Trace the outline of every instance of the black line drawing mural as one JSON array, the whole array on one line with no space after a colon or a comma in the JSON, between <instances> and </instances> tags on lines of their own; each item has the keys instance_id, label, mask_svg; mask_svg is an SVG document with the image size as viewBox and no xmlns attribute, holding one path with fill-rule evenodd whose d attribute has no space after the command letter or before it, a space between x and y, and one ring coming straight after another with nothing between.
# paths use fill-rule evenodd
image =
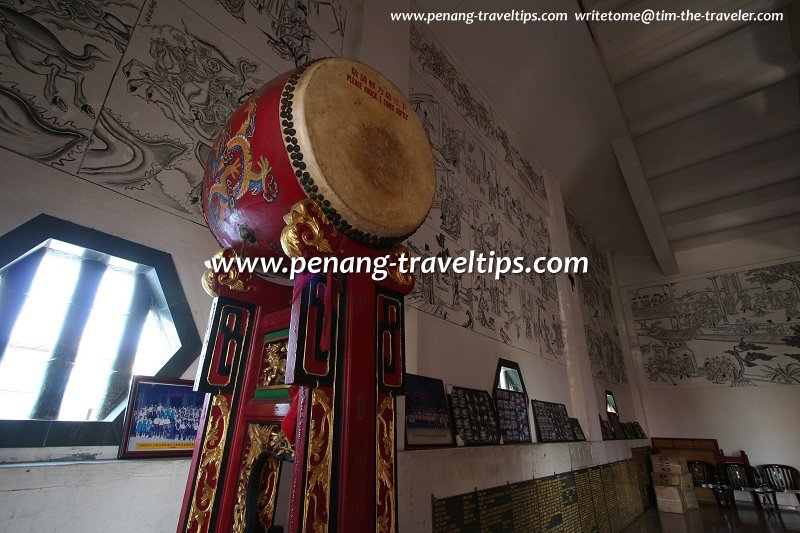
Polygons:
<instances>
[{"instance_id":1,"label":"black line drawing mural","mask_svg":"<svg viewBox=\"0 0 800 533\"><path fill-rule=\"evenodd\" d=\"M311 59L310 52L310 43L316 38L308 22L308 12L306 6L301 2L283 1L285 2L269 2L274 9L265 9L272 17L271 24L272 34L262 30L266 36L270 46L281 58L293 61L297 67Z\"/></svg>"},{"instance_id":2,"label":"black line drawing mural","mask_svg":"<svg viewBox=\"0 0 800 533\"><path fill-rule=\"evenodd\" d=\"M411 252L427 261L452 259L472 251L485 257L535 257L536 252L549 253L550 243L546 213L530 189L518 180L515 170L497 154L498 146L488 133L495 127L491 109L474 99L468 84L440 48L422 43L421 66L412 65L410 102L425 129L432 147L437 178L437 189L433 208L423 226L406 242ZM501 342L551 360L563 362L564 340L560 318L555 277L535 273L498 276L476 272L460 275L450 272L428 273L418 271L416 286L408 301L412 307Z\"/></svg>"},{"instance_id":3,"label":"black line drawing mural","mask_svg":"<svg viewBox=\"0 0 800 533\"><path fill-rule=\"evenodd\" d=\"M543 177L532 162L523 157L518 149L510 142L508 132L496 123L494 116L483 102L475 97L467 82L461 76L446 54L427 32L412 24L411 33L412 58L416 59L422 73L435 80L443 87L467 119L494 142L499 143L505 153L505 161L516 173L521 182L532 192L543 200L548 199Z\"/></svg>"},{"instance_id":4,"label":"black line drawing mural","mask_svg":"<svg viewBox=\"0 0 800 533\"><path fill-rule=\"evenodd\" d=\"M251 23L255 25L269 47L278 57L297 66L317 57L341 54L347 19L347 11L339 0L251 0L247 3L243 0L213 0L242 24ZM313 44L317 41L323 42L326 46L315 50Z\"/></svg>"},{"instance_id":5,"label":"black line drawing mural","mask_svg":"<svg viewBox=\"0 0 800 533\"><path fill-rule=\"evenodd\" d=\"M141 0L123 0L112 2L65 0L30 0L22 1L0 0L0 84L3 88L3 97L8 103L5 113L9 120L0 132L0 144L36 160L75 172L80 161L80 155L87 143L117 62L129 38L131 29L141 7Z\"/></svg>"},{"instance_id":6,"label":"black line drawing mural","mask_svg":"<svg viewBox=\"0 0 800 533\"><path fill-rule=\"evenodd\" d=\"M567 208L565 212L570 239L572 256L587 257L589 265L586 273L579 273L574 275L581 300L586 340L593 376L598 379L623 385L628 383L619 333L615 320L611 292L611 281L609 268L606 258L600 251L592 238Z\"/></svg>"},{"instance_id":7,"label":"black line drawing mural","mask_svg":"<svg viewBox=\"0 0 800 533\"><path fill-rule=\"evenodd\" d=\"M188 152L189 147L177 140L162 136L147 135L133 129L105 107L100 114L91 143L85 154L81 168L81 173L88 176L103 176L108 184L121 187L142 189L151 183L150 178L156 176L162 169L170 167Z\"/></svg>"},{"instance_id":8,"label":"black line drawing mural","mask_svg":"<svg viewBox=\"0 0 800 533\"><path fill-rule=\"evenodd\" d=\"M258 84L251 76L259 68L256 63L244 59L230 60L217 46L198 37L185 28L181 30L168 25L144 27L152 33L149 62L133 58L124 64L121 71L127 79L128 92L158 106L166 117L179 126L194 142L194 153L199 162L206 163L216 134L224 125L228 118L253 91Z\"/></svg>"},{"instance_id":9,"label":"black line drawing mural","mask_svg":"<svg viewBox=\"0 0 800 533\"><path fill-rule=\"evenodd\" d=\"M174 10L174 4L166 2L150 2L133 34L119 68L79 171L80 175L95 182L121 190L124 194L202 223L201 208L198 202L202 176L216 136L233 112L262 84L260 73L265 67L250 56L244 55L244 50L189 9Z\"/></svg>"},{"instance_id":10,"label":"black line drawing mural","mask_svg":"<svg viewBox=\"0 0 800 533\"><path fill-rule=\"evenodd\" d=\"M74 31L84 37L99 38L113 44L120 53L124 52L125 47L129 40L134 25L125 22L123 18L134 21L142 4L134 4L126 1L102 0L18 0L19 4L31 8L25 12L27 16L39 15L43 20L50 21L57 29ZM117 15L109 10L109 5L124 10L127 17Z\"/></svg>"},{"instance_id":11,"label":"black line drawing mural","mask_svg":"<svg viewBox=\"0 0 800 533\"><path fill-rule=\"evenodd\" d=\"M47 118L47 111L36 107L32 102L32 97L24 95L13 87L0 86L0 137L3 145L10 149L47 164L58 163L70 158L73 152L87 140L84 132L74 127L69 123L61 125L53 118Z\"/></svg>"},{"instance_id":12,"label":"black line drawing mural","mask_svg":"<svg viewBox=\"0 0 800 533\"><path fill-rule=\"evenodd\" d=\"M433 151L435 168L437 179L437 188L431 212L427 219L432 223L438 223L440 229L458 242L462 244L463 221L466 208L466 189L461 183L461 175L463 171L463 152L465 144L464 132L453 125L453 119L448 117L436 97L427 93L411 93L410 100L412 107L418 115L428 136Z\"/></svg>"},{"instance_id":13,"label":"black line drawing mural","mask_svg":"<svg viewBox=\"0 0 800 533\"><path fill-rule=\"evenodd\" d=\"M769 384L800 384L800 353L794 352L800 345L800 262L795 261L774 265L629 290L629 299L640 351L648 381L653 386L694 386L703 385L754 386Z\"/></svg>"},{"instance_id":14,"label":"black line drawing mural","mask_svg":"<svg viewBox=\"0 0 800 533\"><path fill-rule=\"evenodd\" d=\"M73 104L83 113L94 118L94 111L83 93L84 71L92 69L103 56L99 49L91 43L85 44L81 52L72 52L51 32L43 25L27 15L0 5L0 29L5 36L5 42L11 55L18 65L38 76L44 77L42 90L45 101L63 111L67 111L67 105L56 84L57 79L67 80L72 84Z\"/></svg>"}]
</instances>

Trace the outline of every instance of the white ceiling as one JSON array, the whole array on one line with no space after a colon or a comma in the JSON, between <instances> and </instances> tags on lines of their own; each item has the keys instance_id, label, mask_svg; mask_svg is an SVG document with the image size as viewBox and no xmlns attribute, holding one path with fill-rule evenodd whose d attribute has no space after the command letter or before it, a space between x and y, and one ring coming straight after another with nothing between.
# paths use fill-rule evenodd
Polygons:
<instances>
[{"instance_id":1,"label":"white ceiling","mask_svg":"<svg viewBox=\"0 0 800 533\"><path fill-rule=\"evenodd\" d=\"M560 183L567 203L603 246L625 255L654 255L665 273L677 273L674 252L799 223L800 219L800 117L798 41L787 21L776 23L604 23L588 26L584 23L438 23L431 29L533 155ZM667 4L661 0L584 0L585 10L654 10L771 11L786 9L793 0L674 0ZM500 1L491 2L427 0L416 7L421 11L509 11L579 11L582 7L574 0Z\"/></svg>"}]
</instances>

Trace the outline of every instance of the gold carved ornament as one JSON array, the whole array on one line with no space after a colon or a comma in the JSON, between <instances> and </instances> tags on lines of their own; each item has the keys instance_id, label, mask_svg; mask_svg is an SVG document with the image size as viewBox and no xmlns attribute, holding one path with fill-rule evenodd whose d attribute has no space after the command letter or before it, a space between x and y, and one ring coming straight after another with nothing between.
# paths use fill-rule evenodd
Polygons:
<instances>
[{"instance_id":1,"label":"gold carved ornament","mask_svg":"<svg viewBox=\"0 0 800 533\"><path fill-rule=\"evenodd\" d=\"M232 531L236 533L244 533L246 525L245 515L247 504L246 500L248 484L251 476L254 463L263 452L270 451L279 456L284 455L293 456L294 448L288 441L278 425L249 424L245 450L236 491L236 499L233 511L233 522ZM259 518L262 525L271 524L274 514L280 470L280 462L274 457L270 457L265 467L268 471L267 482L263 490L259 491L258 498Z\"/></svg>"},{"instance_id":2,"label":"gold carved ornament","mask_svg":"<svg viewBox=\"0 0 800 533\"><path fill-rule=\"evenodd\" d=\"M204 290L210 295L214 297L219 296L214 288L214 278L219 283L236 292L245 293L250 292L256 289L255 285L249 282L245 283L245 279L251 277L251 274L245 274L244 280L236 266L236 262L238 255L234 250L228 249L221 249L215 254L214 259L219 266L223 260L227 261L231 261L229 269L225 272L214 273L213 267L208 269L203 276L202 283Z\"/></svg>"},{"instance_id":3,"label":"gold carved ornament","mask_svg":"<svg viewBox=\"0 0 800 533\"><path fill-rule=\"evenodd\" d=\"M389 269L389 278L400 285L411 285L414 281L414 277L412 273L408 272L401 272L399 266L394 266ZM409 253L407 247L401 244L397 244L392 249L390 253L390 262L393 264L398 265L397 259L402 256L408 257Z\"/></svg>"},{"instance_id":4,"label":"gold carved ornament","mask_svg":"<svg viewBox=\"0 0 800 533\"><path fill-rule=\"evenodd\" d=\"M381 514L376 517L376 533L394 533L396 529L395 519L394 454L394 398L388 394L380 403L377 420L376 459L376 501L381 503L381 487L384 486L384 499Z\"/></svg>"},{"instance_id":5,"label":"gold carved ornament","mask_svg":"<svg viewBox=\"0 0 800 533\"><path fill-rule=\"evenodd\" d=\"M303 256L303 247L310 247L322 253L332 254L333 250L326 236L326 226L330 226L329 233L331 237L335 237L338 233L321 211L318 204L314 200L307 199L300 201L293 205L289 213L283 216L286 226L281 233L281 243L284 253L291 258L297 258Z\"/></svg>"},{"instance_id":6,"label":"gold carved ornament","mask_svg":"<svg viewBox=\"0 0 800 533\"><path fill-rule=\"evenodd\" d=\"M313 501L314 507L312 529L314 533L323 533L328 531L328 525L330 494L330 481L332 457L332 419L333 415L331 397L319 387L312 390L311 409L311 422L309 428L309 448L307 454L307 470L306 491L304 502L304 511L302 531L307 531L307 521L309 517L310 505ZM321 491L325 501L320 502L318 497L317 490ZM322 413L321 417L315 416L314 411L317 407ZM325 514L325 519L320 517L319 512L321 507Z\"/></svg>"},{"instance_id":7,"label":"gold carved ornament","mask_svg":"<svg viewBox=\"0 0 800 533\"><path fill-rule=\"evenodd\" d=\"M284 339L265 344L262 359L262 370L259 379L259 386L266 386L283 385L285 381L286 365L286 361L288 349L288 340Z\"/></svg>"},{"instance_id":8,"label":"gold carved ornament","mask_svg":"<svg viewBox=\"0 0 800 533\"><path fill-rule=\"evenodd\" d=\"M187 523L187 531L194 531L198 532L207 531L211 508L216 497L218 477L226 441L230 409L228 400L224 395L218 394L213 397L209 412L209 418L205 425L207 429L202 446ZM215 408L220 414L214 415ZM192 529L192 524L196 524L196 528Z\"/></svg>"}]
</instances>

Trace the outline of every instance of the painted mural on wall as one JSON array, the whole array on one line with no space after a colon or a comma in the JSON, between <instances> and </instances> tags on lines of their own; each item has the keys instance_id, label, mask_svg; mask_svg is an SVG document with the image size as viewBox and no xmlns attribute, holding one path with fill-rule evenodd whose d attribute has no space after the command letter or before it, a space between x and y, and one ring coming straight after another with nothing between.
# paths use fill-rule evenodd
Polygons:
<instances>
[{"instance_id":1,"label":"painted mural on wall","mask_svg":"<svg viewBox=\"0 0 800 533\"><path fill-rule=\"evenodd\" d=\"M629 291L631 310L635 323L639 347L647 379L651 386L752 386L800 384L800 260L780 264L700 277L688 280L633 289Z\"/></svg>"},{"instance_id":2,"label":"painted mural on wall","mask_svg":"<svg viewBox=\"0 0 800 533\"><path fill-rule=\"evenodd\" d=\"M587 273L575 275L576 285L581 300L587 346L593 375L597 379L621 385L628 384L628 379L625 367L619 332L616 322L611 294L611 281L608 262L597 246L593 239L570 211L565 210L566 218L570 239L572 256L588 257L589 265Z\"/></svg>"},{"instance_id":3,"label":"painted mural on wall","mask_svg":"<svg viewBox=\"0 0 800 533\"><path fill-rule=\"evenodd\" d=\"M262 83L313 58L341 55L346 32L348 7L339 0L0 0L0 114L3 126L0 130L0 146L79 176L175 214L204 224L198 199L201 176L214 139L229 115Z\"/></svg>"},{"instance_id":4,"label":"painted mural on wall","mask_svg":"<svg viewBox=\"0 0 800 533\"><path fill-rule=\"evenodd\" d=\"M458 71L453 62L437 41L422 27L411 25L411 46L412 62L433 85L439 88L448 101L454 102L460 113L476 132L482 133L502 156L504 161L513 171L526 188L541 199L547 199L543 176L538 165L524 156L510 138L507 130L496 117L491 107L482 100L479 94L462 73Z\"/></svg>"},{"instance_id":5,"label":"painted mural on wall","mask_svg":"<svg viewBox=\"0 0 800 533\"><path fill-rule=\"evenodd\" d=\"M490 108L472 95L479 94L456 69L436 41L424 31L414 27L412 34L411 86L409 100L421 121L433 148L437 185L433 208L421 228L406 243L411 252L424 258L453 258L474 252L509 257L522 256L531 258L550 254L550 242L543 179L512 145ZM534 273L501 275L448 273L420 274L408 303L417 309L536 355L563 362L564 345L555 278ZM450 85L458 86L462 96L460 102L453 99ZM518 171L521 165L528 165L531 175ZM498 135L504 136L505 144L498 141Z\"/></svg>"},{"instance_id":6,"label":"painted mural on wall","mask_svg":"<svg viewBox=\"0 0 800 533\"><path fill-rule=\"evenodd\" d=\"M115 69L128 42L142 4L142 0L121 0L114 2L95 0L0 0L0 110L3 126L0 130L0 145L38 161L72 172L76 171L93 129Z\"/></svg>"}]
</instances>

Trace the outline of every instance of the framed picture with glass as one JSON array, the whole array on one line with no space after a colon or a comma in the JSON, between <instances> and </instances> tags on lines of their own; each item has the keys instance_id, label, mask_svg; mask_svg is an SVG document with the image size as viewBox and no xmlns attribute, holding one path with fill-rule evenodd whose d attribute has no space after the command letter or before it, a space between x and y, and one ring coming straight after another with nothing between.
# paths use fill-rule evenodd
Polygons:
<instances>
[{"instance_id":1,"label":"framed picture with glass","mask_svg":"<svg viewBox=\"0 0 800 533\"><path fill-rule=\"evenodd\" d=\"M504 443L527 443L532 442L532 438L528 410L528 399L519 364L513 361L500 358L497 364L494 387L494 398L496 406L501 434Z\"/></svg>"},{"instance_id":2,"label":"framed picture with glass","mask_svg":"<svg viewBox=\"0 0 800 533\"><path fill-rule=\"evenodd\" d=\"M405 406L405 443L407 448L424 447L454 446L455 443L445 389L442 380L413 374L406 374Z\"/></svg>"},{"instance_id":3,"label":"framed picture with glass","mask_svg":"<svg viewBox=\"0 0 800 533\"><path fill-rule=\"evenodd\" d=\"M171 457L191 456L198 430L206 394L193 391L193 381L186 380L139 376L133 377L118 456L120 458Z\"/></svg>"}]
</instances>

